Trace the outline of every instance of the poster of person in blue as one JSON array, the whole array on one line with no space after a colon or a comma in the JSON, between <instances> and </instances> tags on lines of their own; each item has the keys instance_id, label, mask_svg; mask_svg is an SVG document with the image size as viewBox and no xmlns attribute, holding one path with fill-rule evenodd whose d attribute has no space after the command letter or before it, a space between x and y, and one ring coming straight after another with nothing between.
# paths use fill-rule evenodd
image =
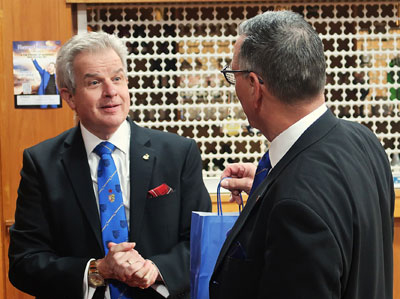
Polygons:
<instances>
[{"instance_id":1,"label":"poster of person in blue","mask_svg":"<svg viewBox=\"0 0 400 299\"><path fill-rule=\"evenodd\" d=\"M16 108L59 108L62 104L60 95L56 85L55 62L57 52L61 45L59 41L13 41L13 63L14 85L14 99Z\"/></svg>"},{"instance_id":2,"label":"poster of person in blue","mask_svg":"<svg viewBox=\"0 0 400 299\"><path fill-rule=\"evenodd\" d=\"M39 73L41 77L41 82L39 88L37 92L38 95L49 94L59 94L56 84L55 63L51 62L47 64L46 68L41 67L36 59L33 59L32 61L36 69Z\"/></svg>"}]
</instances>

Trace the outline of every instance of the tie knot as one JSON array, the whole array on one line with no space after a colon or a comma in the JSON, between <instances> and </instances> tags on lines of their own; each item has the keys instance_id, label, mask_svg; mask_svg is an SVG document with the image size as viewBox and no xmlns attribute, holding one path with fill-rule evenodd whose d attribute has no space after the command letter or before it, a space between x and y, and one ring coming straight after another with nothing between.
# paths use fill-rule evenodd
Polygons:
<instances>
[{"instance_id":1,"label":"tie knot","mask_svg":"<svg viewBox=\"0 0 400 299\"><path fill-rule=\"evenodd\" d=\"M105 141L107 142L102 142L96 146L96 147L93 151L100 157L105 154L111 154L115 149L115 145L112 144L112 143Z\"/></svg>"}]
</instances>

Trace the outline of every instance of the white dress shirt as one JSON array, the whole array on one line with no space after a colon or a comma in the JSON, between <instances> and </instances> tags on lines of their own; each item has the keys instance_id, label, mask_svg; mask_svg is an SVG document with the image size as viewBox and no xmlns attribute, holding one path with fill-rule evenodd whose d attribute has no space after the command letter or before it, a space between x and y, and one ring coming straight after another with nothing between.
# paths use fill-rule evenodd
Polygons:
<instances>
[{"instance_id":1,"label":"white dress shirt","mask_svg":"<svg viewBox=\"0 0 400 299\"><path fill-rule=\"evenodd\" d=\"M128 122L124 121L121 125L108 141L109 142L116 146L116 148L112 154L112 157L116 166L120 182L126 217L129 225L129 210L130 204L129 200L130 190L130 172L129 174L130 164L129 154L130 146L130 127ZM81 124L81 131L88 159L94 191L98 208L99 208L99 203L97 181L97 171L100 158L96 153L92 152L98 144L104 141L91 133Z\"/></svg>"},{"instance_id":2,"label":"white dress shirt","mask_svg":"<svg viewBox=\"0 0 400 299\"><path fill-rule=\"evenodd\" d=\"M114 134L107 141L116 146L112 156L116 166L121 187L127 222L129 227L130 195L130 159L129 155L130 151L130 144L131 130L128 121L124 121ZM87 155L94 192L98 209L99 209L99 203L97 181L97 171L100 158L96 153L92 152L98 144L107 140L102 140L87 130L81 123L80 126L83 139ZM83 288L83 299L91 299L93 296L96 288L89 286L87 277L89 264L92 259L87 264L84 275ZM168 290L164 284L155 284L151 286L153 288L164 297L168 297L169 293ZM105 299L110 299L110 294L108 286L105 293Z\"/></svg>"}]
</instances>

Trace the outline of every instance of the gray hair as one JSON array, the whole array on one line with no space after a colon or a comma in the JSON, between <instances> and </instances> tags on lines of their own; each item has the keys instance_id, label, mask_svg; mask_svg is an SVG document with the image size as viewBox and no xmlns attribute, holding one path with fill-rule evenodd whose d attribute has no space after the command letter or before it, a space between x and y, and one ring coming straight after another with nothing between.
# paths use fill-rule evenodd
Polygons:
<instances>
[{"instance_id":1,"label":"gray hair","mask_svg":"<svg viewBox=\"0 0 400 299\"><path fill-rule=\"evenodd\" d=\"M58 52L56 62L56 71L57 85L59 89L66 88L73 94L75 93L75 88L76 86L74 74L74 67L73 63L76 56L82 52L97 53L109 49L114 50L120 58L126 72L127 65L126 64L126 60L128 52L126 47L118 37L102 32L87 32L89 33L84 33L73 36L70 40L63 45Z\"/></svg>"},{"instance_id":2,"label":"gray hair","mask_svg":"<svg viewBox=\"0 0 400 299\"><path fill-rule=\"evenodd\" d=\"M251 18L240 25L239 34L245 37L238 56L240 68L250 70L261 76L273 95L282 101L290 104L313 97L323 92L326 80L326 65L322 42L317 33L299 14L288 11L279 11L275 12L269 11Z\"/></svg>"}]
</instances>

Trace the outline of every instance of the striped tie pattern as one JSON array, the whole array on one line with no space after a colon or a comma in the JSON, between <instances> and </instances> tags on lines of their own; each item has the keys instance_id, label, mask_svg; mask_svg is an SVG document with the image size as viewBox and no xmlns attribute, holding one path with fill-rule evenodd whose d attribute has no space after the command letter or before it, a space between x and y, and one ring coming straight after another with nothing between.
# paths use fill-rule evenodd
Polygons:
<instances>
[{"instance_id":1,"label":"striped tie pattern","mask_svg":"<svg viewBox=\"0 0 400 299\"><path fill-rule=\"evenodd\" d=\"M111 154L115 150L115 146L109 142L102 142L93 150L100 158L98 169L98 177L97 177L99 201L100 214L104 249L106 254L108 253L108 243L110 242L119 243L128 241L128 227L124 207L120 182L115 164ZM111 299L118 299L129 298L124 295L124 291L128 289L125 284L119 283L111 283L110 286Z\"/></svg>"}]
</instances>

